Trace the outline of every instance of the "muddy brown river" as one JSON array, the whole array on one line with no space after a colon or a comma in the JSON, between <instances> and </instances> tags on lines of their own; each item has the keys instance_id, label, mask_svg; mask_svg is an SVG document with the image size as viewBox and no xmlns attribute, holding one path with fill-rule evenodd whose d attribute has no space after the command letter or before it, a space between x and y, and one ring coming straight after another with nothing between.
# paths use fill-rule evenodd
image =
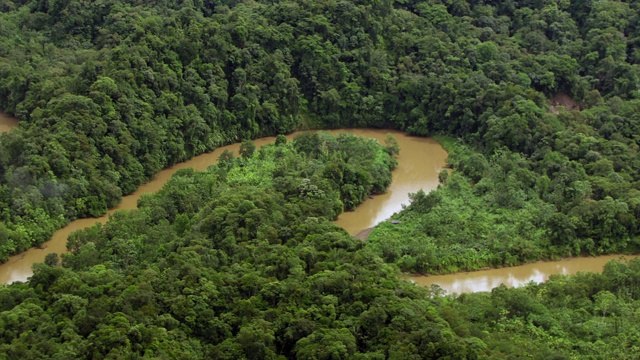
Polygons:
<instances>
[{"instance_id":1,"label":"muddy brown river","mask_svg":"<svg viewBox=\"0 0 640 360\"><path fill-rule=\"evenodd\" d=\"M402 209L402 204L408 204L408 194L423 189L428 192L438 186L438 172L443 168L447 155L443 148L432 139L412 137L400 132L383 130L358 129L332 131L332 133L347 131L357 135L375 138L382 143L389 132L396 137L401 150L398 159L398 167L393 174L393 181L387 192L367 200L353 212L343 213L335 223L354 235L386 219L396 212ZM51 239L43 245L43 249L34 248L10 258L8 262L0 265L0 285L17 281L26 281L32 273L31 266L34 262L42 262L48 253L62 253L66 251L66 239L73 231L107 221L109 215L119 210L136 208L137 201L141 195L159 190L177 170L188 168L203 170L216 162L220 154L225 150L230 150L237 154L239 143L216 149L214 152L201 155L162 171L150 182L142 185L132 194L124 197L121 203L115 208L109 210L107 215L99 218L83 219L73 221L55 233ZM551 262L542 262L515 267L440 276L424 276L408 278L418 284L426 286L437 284L449 293L488 291L504 282L507 286L519 286L532 281L543 282L552 274L572 274L579 271L601 271L606 262L619 256L602 256L595 258L580 258ZM0 132L9 130L18 124L17 120L0 113ZM255 144L259 147L274 141L274 136L255 140ZM292 139L296 134L288 135L288 139Z\"/></svg>"},{"instance_id":2,"label":"muddy brown river","mask_svg":"<svg viewBox=\"0 0 640 360\"><path fill-rule=\"evenodd\" d=\"M369 199L355 211L342 214L337 221L338 225L343 226L349 233L354 234L383 220L402 208L402 203L408 203L408 193L417 191L421 188L427 191L437 187L437 174L444 165L447 154L439 144L431 139L412 137L398 131L363 129L330 131L334 133L347 131L354 134L378 139L382 144L389 133L396 137L401 150L398 167L393 174L393 181L387 193ZM6 284L16 281L26 281L32 274L31 265L36 262L43 262L46 254L66 252L66 239L73 231L107 221L109 215L119 210L136 208L137 202L141 195L159 190L177 170L188 168L203 170L215 163L223 150L230 150L237 154L240 143L236 143L199 156L161 171L153 180L140 186L134 193L124 197L118 206L108 211L107 215L99 218L82 219L71 222L56 232L50 240L42 245L43 249L33 248L12 257L5 263L0 266L0 283ZM253 140L258 147L275 141L275 136ZM288 139L292 139L296 134L288 135Z\"/></svg>"},{"instance_id":3,"label":"muddy brown river","mask_svg":"<svg viewBox=\"0 0 640 360\"><path fill-rule=\"evenodd\" d=\"M428 138L409 137L404 133L392 133L398 141L400 148L400 153L397 157L399 166L393 171L393 181L386 193L375 196L365 201L352 212L345 212L338 217L336 224L342 227L352 235L354 235L383 221L402 209L402 204L409 205L409 193L415 193L421 189L428 192L438 187L438 175L444 166L447 155L446 151L435 140ZM383 144L388 131L366 130L366 132L357 134L375 138Z\"/></svg>"},{"instance_id":4,"label":"muddy brown river","mask_svg":"<svg viewBox=\"0 0 640 360\"><path fill-rule=\"evenodd\" d=\"M7 114L0 112L0 133L6 132L18 126L18 119L12 117Z\"/></svg>"},{"instance_id":5,"label":"muddy brown river","mask_svg":"<svg viewBox=\"0 0 640 360\"><path fill-rule=\"evenodd\" d=\"M524 285L532 281L539 283L548 280L550 275L559 274L569 275L579 272L601 272L605 264L610 260L617 259L625 261L639 256L606 255L595 257L582 257L549 262L540 262L507 268L494 269L437 276L416 276L407 278L420 286L438 285L449 294L457 293L489 291L503 283L510 287L516 287Z\"/></svg>"}]
</instances>

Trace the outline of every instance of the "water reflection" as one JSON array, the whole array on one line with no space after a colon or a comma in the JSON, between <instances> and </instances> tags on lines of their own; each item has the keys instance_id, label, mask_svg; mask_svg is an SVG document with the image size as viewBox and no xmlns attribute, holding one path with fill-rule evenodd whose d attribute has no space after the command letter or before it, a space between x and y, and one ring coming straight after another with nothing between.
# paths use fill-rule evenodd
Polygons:
<instances>
[{"instance_id":1,"label":"water reflection","mask_svg":"<svg viewBox=\"0 0 640 360\"><path fill-rule=\"evenodd\" d=\"M354 235L367 228L374 226L390 217L401 210L403 205L409 205L409 193L415 193L421 189L428 192L438 187L438 174L445 165L445 161L448 155L441 145L434 140L429 138L412 137L402 133L393 133L397 140L400 147L400 153L398 157L398 167L394 170L392 182L386 192L367 200L354 211L341 214L335 223ZM366 130L366 132L356 134L378 139L383 144L388 130Z\"/></svg>"},{"instance_id":2,"label":"water reflection","mask_svg":"<svg viewBox=\"0 0 640 360\"><path fill-rule=\"evenodd\" d=\"M582 271L601 272L608 261L615 259L629 260L638 256L605 255L607 256L568 259L552 262L541 262L508 268L504 268L437 276L415 276L408 279L421 286L430 286L435 283L449 294L458 293L488 291L503 284L510 287L519 287L531 282L540 283L546 281L551 275L560 274L570 275Z\"/></svg>"}]
</instances>

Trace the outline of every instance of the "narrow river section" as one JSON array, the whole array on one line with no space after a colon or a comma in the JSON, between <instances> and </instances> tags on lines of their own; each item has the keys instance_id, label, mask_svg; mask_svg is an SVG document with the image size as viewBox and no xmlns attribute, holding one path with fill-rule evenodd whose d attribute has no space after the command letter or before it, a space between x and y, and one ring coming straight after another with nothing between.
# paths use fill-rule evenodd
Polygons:
<instances>
[{"instance_id":1,"label":"narrow river section","mask_svg":"<svg viewBox=\"0 0 640 360\"><path fill-rule=\"evenodd\" d=\"M15 118L5 113L0 112L0 133L8 132L10 130L17 127L18 125L18 119Z\"/></svg>"},{"instance_id":2,"label":"narrow river section","mask_svg":"<svg viewBox=\"0 0 640 360\"><path fill-rule=\"evenodd\" d=\"M371 197L357 207L355 211L342 213L335 222L352 235L356 235L362 231L370 228L387 219L393 214L402 210L402 205L409 205L409 193L416 193L422 188L426 193L438 187L438 174L446 165L445 161L448 155L439 143L432 139L409 136L403 133L393 132L392 135L397 139L400 149L400 153L397 157L398 167L394 170L392 182L385 193ZM381 144L385 145L386 134L391 133L387 130L355 130L354 134L377 139Z\"/></svg>"},{"instance_id":3,"label":"narrow river section","mask_svg":"<svg viewBox=\"0 0 640 360\"><path fill-rule=\"evenodd\" d=\"M393 135L397 140L400 147L399 164L393 175L393 182L387 193L369 199L355 211L343 214L336 223L344 228L353 235L366 228L373 226L401 209L403 203L408 203L408 192L415 192L422 188L427 191L437 187L437 174L444 164L447 154L439 144L431 139L411 137L399 131L363 129L329 131L334 134L341 132L349 132L353 134L377 139L383 144L387 134ZM141 195L158 191L177 170L191 168L201 171L215 163L223 150L229 150L237 154L240 144L236 143L228 146L221 147L210 153L203 154L159 172L152 181L142 185L133 193L124 197L118 206L109 210L105 216L98 218L79 219L71 222L55 233L49 241L43 244L41 248L33 248L12 257L5 263L0 265L0 284L6 284L18 281L26 281L32 274L32 263L43 262L46 255L50 253L65 253L68 236L74 231L95 225L97 223L105 223L110 215L119 210L128 210L137 208L137 202ZM258 148L275 141L275 136L253 140ZM287 136L289 140L293 139L298 133L294 133Z\"/></svg>"},{"instance_id":4,"label":"narrow river section","mask_svg":"<svg viewBox=\"0 0 640 360\"><path fill-rule=\"evenodd\" d=\"M490 291L494 288L504 284L509 287L519 287L531 282L541 283L549 279L550 275L560 274L569 275L579 272L602 272L605 264L614 259L625 261L639 257L635 255L624 256L619 255L606 255L595 257L581 257L548 262L538 262L519 266L462 273L434 276L413 276L406 279L423 286L439 285L447 294Z\"/></svg>"}]
</instances>

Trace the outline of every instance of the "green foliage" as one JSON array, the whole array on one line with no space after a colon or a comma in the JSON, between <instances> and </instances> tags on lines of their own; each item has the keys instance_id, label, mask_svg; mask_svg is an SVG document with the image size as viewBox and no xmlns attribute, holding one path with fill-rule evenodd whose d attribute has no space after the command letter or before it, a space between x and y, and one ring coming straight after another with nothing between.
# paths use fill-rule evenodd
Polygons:
<instances>
[{"instance_id":1,"label":"green foliage","mask_svg":"<svg viewBox=\"0 0 640 360\"><path fill-rule=\"evenodd\" d=\"M603 189L613 185L615 171L609 161L604 161L591 150L584 149L583 154L592 161L593 166L587 166L590 172L603 174L598 176L587 175L582 164L587 161L572 161L560 153L551 150L538 162L513 152L497 151L489 158L457 142L445 139L444 143L450 153L449 162L455 170L445 178L446 185L428 194L419 192L411 196L411 204L393 218L400 220L399 225L381 224L368 236L367 246L388 262L396 263L402 271L418 273L445 273L474 270L490 267L512 266L533 261L573 256L636 251L637 221L631 213L636 191L629 187L621 186L609 192ZM595 194L592 186L596 186L602 194Z\"/></svg>"},{"instance_id":2,"label":"green foliage","mask_svg":"<svg viewBox=\"0 0 640 360\"><path fill-rule=\"evenodd\" d=\"M555 275L544 284L532 284L516 289L509 289L503 286L496 288L490 293L464 294L457 297L445 297L437 299L439 312L457 334L476 334L485 346L478 349L481 357L503 359L514 357L525 352L535 359L558 358L587 358L596 356L603 358L623 358L640 350L636 334L638 330L634 319L640 304L636 285L629 282L621 283L621 279L637 279L640 262L636 259L626 264L618 261L608 263L603 274L581 273L574 276Z\"/></svg>"},{"instance_id":3,"label":"green foliage","mask_svg":"<svg viewBox=\"0 0 640 360\"><path fill-rule=\"evenodd\" d=\"M361 242L330 222L340 201L340 185L321 176L329 165L361 168L363 178L371 178L371 160L390 156L378 142L350 135L320 135L324 159L312 158L296 149L295 142L266 146L253 156L215 165L206 172L178 171L158 193L144 197L135 211L117 212L107 223L73 233L68 244L69 253L63 254L61 267L53 257L34 267L34 275L28 283L0 287L0 351L8 356L26 358L64 356L78 357L275 358L378 358L388 351L411 357L453 356L458 353L475 354L476 350L460 339L451 344L451 331L424 296L429 294L397 279L394 270L364 248ZM343 178L343 186L358 185L359 176ZM288 182L295 186L289 189L276 185ZM220 170L228 171L227 178L219 176ZM256 177L260 180L244 180L240 177ZM359 156L343 157L350 152Z\"/></svg>"},{"instance_id":4,"label":"green foliage","mask_svg":"<svg viewBox=\"0 0 640 360\"><path fill-rule=\"evenodd\" d=\"M250 140L244 140L241 144L239 149L239 153L242 158L246 159L251 157L255 151L256 147L254 143Z\"/></svg>"},{"instance_id":5,"label":"green foliage","mask_svg":"<svg viewBox=\"0 0 640 360\"><path fill-rule=\"evenodd\" d=\"M636 293L634 269L627 278L605 275L618 288L560 280L544 288L563 299L565 289L584 292L557 309L574 309L567 316L552 310L552 296L502 289L465 307L444 303L445 324L422 293L393 280L376 255L408 271L445 272L515 264L547 258L638 250L640 209L638 135L640 59L638 1L323 1L49 2L26 0L0 3L0 109L20 117L21 128L0 136L0 259L43 242L70 219L100 215L163 168L228 143L244 141L240 159L224 153L219 165L206 174L179 173L158 196L142 199L140 212L117 214L113 223L73 235L59 267L53 257L37 267L30 284L2 288L1 353L10 358L141 357L176 358L307 357L494 358L534 354L541 358L594 355L616 359L639 351L632 323L635 305L623 292ZM416 193L397 225L383 224L370 235L366 248L326 222L389 185L396 149L392 140L383 148L372 142L308 133L289 143L256 151L248 139L302 129L364 126L401 129L416 135L445 134L452 170L435 193ZM468 312L478 326L466 324L455 312Z\"/></svg>"},{"instance_id":6,"label":"green foliage","mask_svg":"<svg viewBox=\"0 0 640 360\"><path fill-rule=\"evenodd\" d=\"M0 217L6 228L0 258L43 242L52 230L77 217L99 216L163 168L224 144L290 132L296 128L375 127L397 128L417 135L448 134L471 144L476 152L456 160L455 169L476 184L488 176L495 151L520 152L523 164L539 178L538 197L571 219L581 253L591 237L597 251L609 252L610 245L598 246L599 238L633 240L638 229L631 192L638 178L636 126L640 52L636 51L638 4L615 1L581 4L566 2L514 2L484 5L463 1L354 3L295 1L238 3L174 2L133 3L103 2L87 5L76 1L50 6L35 0L3 4L0 61L0 108L22 119L21 128L1 137L0 145ZM356 168L334 168L325 174L336 179L357 178L357 186L340 186L344 209L352 209L370 189L381 192L389 178L366 179ZM504 194L495 193L491 203L521 210L530 197L514 177ZM295 145L314 159L326 155L317 135L299 138ZM576 104L555 104L550 114L547 99L559 94L574 97ZM609 195L614 204L581 204L590 197L601 202ZM249 158L253 149L246 141L240 157ZM581 112L560 111L562 106L588 109ZM394 153L397 147L390 141L386 151ZM610 222L598 229L600 221Z\"/></svg>"}]
</instances>

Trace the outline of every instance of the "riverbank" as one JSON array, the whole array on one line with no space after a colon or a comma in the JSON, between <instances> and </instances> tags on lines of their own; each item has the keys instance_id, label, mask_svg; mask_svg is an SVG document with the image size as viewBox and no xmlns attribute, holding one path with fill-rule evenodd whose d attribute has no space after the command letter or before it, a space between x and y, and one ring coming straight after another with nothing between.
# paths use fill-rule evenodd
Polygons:
<instances>
[{"instance_id":1,"label":"riverbank","mask_svg":"<svg viewBox=\"0 0 640 360\"><path fill-rule=\"evenodd\" d=\"M538 283L547 281L551 275L571 275L580 272L595 272L600 273L608 262L612 260L624 259L626 261L640 257L640 255L605 255L593 257L580 257L570 258L554 261L540 261L523 265L467 272L460 272L444 275L411 275L404 278L420 286L426 286L437 285L449 294L459 293L490 291L494 288L504 284L509 287L519 287L532 281Z\"/></svg>"},{"instance_id":2,"label":"riverbank","mask_svg":"<svg viewBox=\"0 0 640 360\"><path fill-rule=\"evenodd\" d=\"M432 138L426 138L411 136L401 132L391 132L398 142L400 152L396 157L398 165L392 174L393 179L386 192L374 196L363 203L354 211L342 213L334 223L343 228L350 234L356 236L365 229L371 228L386 220L403 209L403 205L409 205L410 201L409 194L423 190L428 193L438 187L438 174L446 165L447 153L441 143ZM375 138L384 143L387 131L369 133L367 136Z\"/></svg>"},{"instance_id":3,"label":"riverbank","mask_svg":"<svg viewBox=\"0 0 640 360\"><path fill-rule=\"evenodd\" d=\"M373 231L374 227L370 227L361 231L355 235L353 236L356 238L364 242L372 231Z\"/></svg>"}]
</instances>

